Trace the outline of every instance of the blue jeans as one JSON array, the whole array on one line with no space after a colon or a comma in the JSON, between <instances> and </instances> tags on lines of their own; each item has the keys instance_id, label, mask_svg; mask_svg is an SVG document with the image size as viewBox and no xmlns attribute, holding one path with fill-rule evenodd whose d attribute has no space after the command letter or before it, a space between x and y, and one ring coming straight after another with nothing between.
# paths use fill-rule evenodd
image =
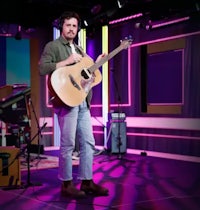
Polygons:
<instances>
[{"instance_id":1,"label":"blue jeans","mask_svg":"<svg viewBox=\"0 0 200 210\"><path fill-rule=\"evenodd\" d=\"M87 106L85 100L81 105L74 107L65 107L55 110L55 112L58 116L58 121L60 128L60 150L59 161L58 178L63 181L73 180L72 171L72 153L74 149L75 145L75 138L78 138L79 142L80 149L80 153L79 172L78 179L83 180L88 180L92 179L93 175L93 157L95 145L95 142L93 134L91 119L90 111Z\"/></svg>"}]
</instances>

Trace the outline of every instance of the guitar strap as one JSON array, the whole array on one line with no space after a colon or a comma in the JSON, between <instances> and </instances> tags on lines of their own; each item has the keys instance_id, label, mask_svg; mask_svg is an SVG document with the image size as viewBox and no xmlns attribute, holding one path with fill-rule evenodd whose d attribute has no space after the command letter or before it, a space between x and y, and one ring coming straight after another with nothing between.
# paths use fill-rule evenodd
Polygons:
<instances>
[{"instance_id":1,"label":"guitar strap","mask_svg":"<svg viewBox=\"0 0 200 210\"><path fill-rule=\"evenodd\" d=\"M85 54L83 50L80 46L76 45L75 44L76 47L79 51L83 57L86 56L86 52ZM74 44L73 43L73 45L74 45ZM72 53L73 53L73 52L72 51Z\"/></svg>"},{"instance_id":2,"label":"guitar strap","mask_svg":"<svg viewBox=\"0 0 200 210\"><path fill-rule=\"evenodd\" d=\"M92 97L92 89L91 89L88 94L86 98L86 102L89 109L90 107L90 105ZM86 53L85 54L83 50L80 46L76 45L75 45L83 57L88 56ZM73 52L73 47L72 49L72 54ZM73 46L74 48L74 43Z\"/></svg>"}]
</instances>

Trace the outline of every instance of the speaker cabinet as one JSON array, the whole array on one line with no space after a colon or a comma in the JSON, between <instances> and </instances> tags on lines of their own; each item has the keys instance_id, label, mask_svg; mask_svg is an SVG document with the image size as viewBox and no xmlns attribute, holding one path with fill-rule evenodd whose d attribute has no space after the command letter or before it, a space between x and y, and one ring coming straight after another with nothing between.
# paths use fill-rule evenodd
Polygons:
<instances>
[{"instance_id":1,"label":"speaker cabinet","mask_svg":"<svg viewBox=\"0 0 200 210\"><path fill-rule=\"evenodd\" d=\"M0 186L8 186L8 187L12 186L16 186L21 184L20 164L20 163L18 155L21 149L10 146L3 146L1 147L0 148Z\"/></svg>"},{"instance_id":2,"label":"speaker cabinet","mask_svg":"<svg viewBox=\"0 0 200 210\"><path fill-rule=\"evenodd\" d=\"M111 153L126 153L127 145L126 147L127 143L126 128L126 122L122 121L117 121L109 123L110 125L110 142L108 139L108 149L112 150L111 151Z\"/></svg>"}]
</instances>

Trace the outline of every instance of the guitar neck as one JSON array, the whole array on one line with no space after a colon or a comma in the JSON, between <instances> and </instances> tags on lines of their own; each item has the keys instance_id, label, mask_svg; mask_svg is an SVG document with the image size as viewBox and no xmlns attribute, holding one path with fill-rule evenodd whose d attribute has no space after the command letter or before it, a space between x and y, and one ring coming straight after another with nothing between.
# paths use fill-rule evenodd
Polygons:
<instances>
[{"instance_id":1,"label":"guitar neck","mask_svg":"<svg viewBox=\"0 0 200 210\"><path fill-rule=\"evenodd\" d=\"M93 72L100 67L106 62L112 58L122 50L124 49L124 47L120 45L120 46L115 49L107 55L101 59L101 60L90 67L89 69L91 73Z\"/></svg>"}]
</instances>

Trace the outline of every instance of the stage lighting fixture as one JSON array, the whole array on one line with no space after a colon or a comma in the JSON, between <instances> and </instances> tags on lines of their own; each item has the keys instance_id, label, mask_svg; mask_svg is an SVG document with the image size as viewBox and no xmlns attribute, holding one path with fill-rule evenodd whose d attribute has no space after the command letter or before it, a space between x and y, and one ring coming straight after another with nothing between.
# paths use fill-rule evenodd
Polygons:
<instances>
[{"instance_id":1,"label":"stage lighting fixture","mask_svg":"<svg viewBox=\"0 0 200 210\"><path fill-rule=\"evenodd\" d=\"M139 29L139 28L147 30L151 30L152 28L152 21L150 20L146 20L148 21L144 21L136 22L135 24L135 28Z\"/></svg>"},{"instance_id":2,"label":"stage lighting fixture","mask_svg":"<svg viewBox=\"0 0 200 210\"><path fill-rule=\"evenodd\" d=\"M123 6L124 8L124 6L126 2L127 1L121 0L117 0L117 4L119 9L121 9Z\"/></svg>"}]
</instances>

